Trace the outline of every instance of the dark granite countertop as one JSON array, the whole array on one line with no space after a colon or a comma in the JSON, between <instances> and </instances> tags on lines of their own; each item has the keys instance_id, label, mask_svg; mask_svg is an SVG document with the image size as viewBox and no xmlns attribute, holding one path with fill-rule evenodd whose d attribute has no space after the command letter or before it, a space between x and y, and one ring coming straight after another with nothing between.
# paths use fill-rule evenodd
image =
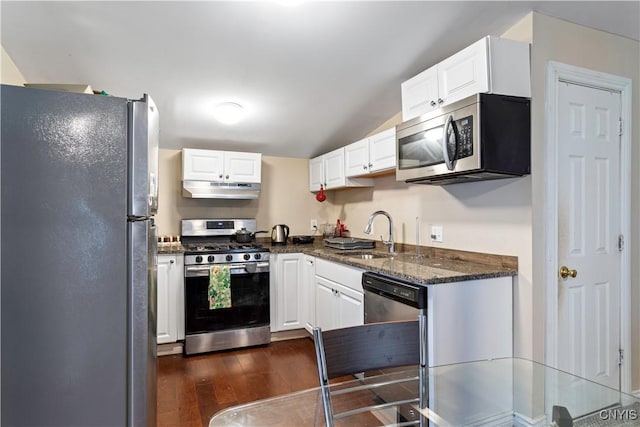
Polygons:
<instances>
[{"instance_id":1,"label":"dark granite countertop","mask_svg":"<svg viewBox=\"0 0 640 427\"><path fill-rule=\"evenodd\" d=\"M162 248L158 247L157 253L160 255L165 254L183 254L185 250L181 245L179 248Z\"/></svg>"},{"instance_id":2,"label":"dark granite countertop","mask_svg":"<svg viewBox=\"0 0 640 427\"><path fill-rule=\"evenodd\" d=\"M462 251L424 246L420 248L420 256L416 255L415 246L398 244L396 252L392 257L385 248L376 248L372 250L338 250L325 247L322 243L322 237L316 237L313 244L294 245L290 243L286 245L272 245L268 242L262 242L273 254L284 253L301 253L332 261L338 262L365 270L379 273L406 280L423 285L502 277L514 276L518 273L517 257ZM363 259L359 256L364 253L375 255L373 259Z\"/></svg>"},{"instance_id":3,"label":"dark granite countertop","mask_svg":"<svg viewBox=\"0 0 640 427\"><path fill-rule=\"evenodd\" d=\"M269 239L257 239L261 243L273 253L301 253L331 261L338 262L368 271L375 272L425 285L500 277L514 276L518 273L517 257L437 248L426 246L420 247L420 255L417 257L415 246L396 244L396 253L392 256L383 248L377 247L371 250L341 250L324 247L321 236L317 236L313 244L302 244L272 245ZM158 248L158 254L184 254L184 249L181 245L179 249L169 248ZM364 253L375 255L370 259L363 259L359 256Z\"/></svg>"}]
</instances>

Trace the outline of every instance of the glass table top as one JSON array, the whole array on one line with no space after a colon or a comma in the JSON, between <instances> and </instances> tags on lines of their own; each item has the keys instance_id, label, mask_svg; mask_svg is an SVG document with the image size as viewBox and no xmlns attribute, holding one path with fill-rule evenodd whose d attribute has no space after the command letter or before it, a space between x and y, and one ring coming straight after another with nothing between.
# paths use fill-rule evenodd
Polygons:
<instances>
[{"instance_id":1,"label":"glass table top","mask_svg":"<svg viewBox=\"0 0 640 427\"><path fill-rule=\"evenodd\" d=\"M640 426L640 399L596 383L529 360L514 358L506 358L428 368L429 407L421 410L415 402L363 413L336 420L336 426L397 424L415 419L425 426L550 426L556 420L561 427L569 418L575 427L608 426ZM324 415L319 387L304 391L283 395L225 409L213 416L208 427L226 426L324 426ZM404 378L406 382L361 389L356 392L340 394L332 398L337 412L393 400L416 398L419 390L417 367L409 367L397 371L369 374L361 378L332 384L332 392L358 385L369 385Z\"/></svg>"}]
</instances>

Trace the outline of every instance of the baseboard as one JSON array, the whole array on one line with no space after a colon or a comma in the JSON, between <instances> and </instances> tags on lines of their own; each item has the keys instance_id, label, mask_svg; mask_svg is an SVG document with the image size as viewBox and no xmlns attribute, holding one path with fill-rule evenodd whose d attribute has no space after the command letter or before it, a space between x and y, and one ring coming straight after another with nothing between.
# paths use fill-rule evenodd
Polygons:
<instances>
[{"instance_id":1,"label":"baseboard","mask_svg":"<svg viewBox=\"0 0 640 427\"><path fill-rule=\"evenodd\" d=\"M533 419L521 413L515 412L513 415L513 426L518 427L543 427L547 425L547 420L545 414Z\"/></svg>"},{"instance_id":2,"label":"baseboard","mask_svg":"<svg viewBox=\"0 0 640 427\"><path fill-rule=\"evenodd\" d=\"M183 354L183 342L177 342L175 343L159 344L157 347L157 355L162 356L178 354Z\"/></svg>"},{"instance_id":3,"label":"baseboard","mask_svg":"<svg viewBox=\"0 0 640 427\"><path fill-rule=\"evenodd\" d=\"M633 391L630 393L632 394L636 397L640 398L640 389Z\"/></svg>"},{"instance_id":4,"label":"baseboard","mask_svg":"<svg viewBox=\"0 0 640 427\"><path fill-rule=\"evenodd\" d=\"M310 337L311 335L304 329L297 329L293 330L274 332L271 333L271 342L281 341L286 340L302 338Z\"/></svg>"}]
</instances>

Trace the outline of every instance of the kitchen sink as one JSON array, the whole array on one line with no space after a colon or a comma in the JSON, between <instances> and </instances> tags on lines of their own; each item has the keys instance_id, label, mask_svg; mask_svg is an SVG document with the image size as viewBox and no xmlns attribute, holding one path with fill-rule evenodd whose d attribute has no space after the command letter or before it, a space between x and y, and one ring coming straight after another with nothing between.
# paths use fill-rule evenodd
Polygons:
<instances>
[{"instance_id":1,"label":"kitchen sink","mask_svg":"<svg viewBox=\"0 0 640 427\"><path fill-rule=\"evenodd\" d=\"M385 258L392 258L395 254L376 253L366 252L360 252L358 253L348 254L347 256L350 258L354 258L366 260Z\"/></svg>"}]
</instances>

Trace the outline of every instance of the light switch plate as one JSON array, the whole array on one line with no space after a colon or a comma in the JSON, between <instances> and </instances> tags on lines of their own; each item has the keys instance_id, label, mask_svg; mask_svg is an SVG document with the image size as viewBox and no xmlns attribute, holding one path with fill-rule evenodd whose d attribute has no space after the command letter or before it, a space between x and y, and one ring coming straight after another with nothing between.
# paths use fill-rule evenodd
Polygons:
<instances>
[{"instance_id":1,"label":"light switch plate","mask_svg":"<svg viewBox=\"0 0 640 427\"><path fill-rule=\"evenodd\" d=\"M438 242L443 242L443 227L438 225L433 225L432 227L431 225L431 230L430 235L431 241Z\"/></svg>"}]
</instances>

